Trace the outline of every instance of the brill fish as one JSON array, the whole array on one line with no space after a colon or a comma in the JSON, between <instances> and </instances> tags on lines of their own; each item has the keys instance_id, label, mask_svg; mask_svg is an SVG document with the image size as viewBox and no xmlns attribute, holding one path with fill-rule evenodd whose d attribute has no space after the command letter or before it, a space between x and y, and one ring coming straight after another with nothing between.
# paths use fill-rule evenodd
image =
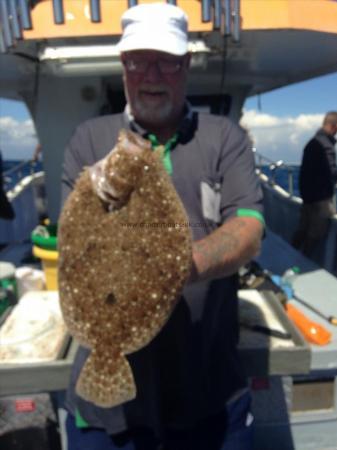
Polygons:
<instances>
[{"instance_id":1,"label":"brill fish","mask_svg":"<svg viewBox=\"0 0 337 450\"><path fill-rule=\"evenodd\" d=\"M59 261L58 274L61 309L70 334L82 345L91 350L77 383L76 390L81 397L101 407L112 407L134 399L136 395L136 388L131 368L125 356L144 347L158 334L169 318L180 296L184 285L190 274L192 262L192 239L185 210L164 168L159 152L153 152L148 142L133 133L121 130L115 149L109 154L104 170L105 179L117 190L122 201L117 208L110 210L94 191L88 167L82 172L64 206L59 223L58 239ZM135 154L127 151L132 146L137 146L139 153Z\"/></svg>"}]
</instances>

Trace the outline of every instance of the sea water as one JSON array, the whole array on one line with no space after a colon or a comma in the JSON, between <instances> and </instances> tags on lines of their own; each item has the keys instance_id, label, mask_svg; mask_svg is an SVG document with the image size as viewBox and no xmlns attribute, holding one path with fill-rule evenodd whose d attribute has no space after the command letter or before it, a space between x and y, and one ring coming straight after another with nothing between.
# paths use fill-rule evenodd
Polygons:
<instances>
[{"instance_id":1,"label":"sea water","mask_svg":"<svg viewBox=\"0 0 337 450\"><path fill-rule=\"evenodd\" d=\"M17 171L13 171L8 174L8 171L12 171L12 169L19 165L24 161L20 160L3 160L3 173L5 189L7 191L13 188L18 181L24 177L29 175L33 172L38 172L43 170L43 165L41 161L38 161L31 164L27 164L22 167Z\"/></svg>"}]
</instances>

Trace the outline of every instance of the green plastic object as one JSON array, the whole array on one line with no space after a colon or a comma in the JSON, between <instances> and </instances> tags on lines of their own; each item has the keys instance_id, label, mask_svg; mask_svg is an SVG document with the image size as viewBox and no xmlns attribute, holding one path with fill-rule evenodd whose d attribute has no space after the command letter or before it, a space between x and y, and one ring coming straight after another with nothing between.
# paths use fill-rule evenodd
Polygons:
<instances>
[{"instance_id":1,"label":"green plastic object","mask_svg":"<svg viewBox=\"0 0 337 450\"><path fill-rule=\"evenodd\" d=\"M10 306L9 303L8 297L6 295L6 291L0 287L0 318L2 315L7 309Z\"/></svg>"},{"instance_id":2,"label":"green plastic object","mask_svg":"<svg viewBox=\"0 0 337 450\"><path fill-rule=\"evenodd\" d=\"M17 288L15 276L15 266L8 262L0 261L0 317L4 313L9 306L15 304L17 300Z\"/></svg>"},{"instance_id":3,"label":"green plastic object","mask_svg":"<svg viewBox=\"0 0 337 450\"><path fill-rule=\"evenodd\" d=\"M57 250L57 224L51 224L42 227L44 231L43 235L41 232L41 226L32 232L31 237L33 244L41 248L48 250Z\"/></svg>"}]
</instances>

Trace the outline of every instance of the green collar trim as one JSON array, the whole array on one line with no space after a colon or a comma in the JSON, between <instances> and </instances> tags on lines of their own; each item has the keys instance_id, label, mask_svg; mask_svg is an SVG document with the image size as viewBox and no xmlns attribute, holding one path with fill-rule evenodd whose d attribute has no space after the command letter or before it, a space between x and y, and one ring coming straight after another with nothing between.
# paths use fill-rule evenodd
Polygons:
<instances>
[{"instance_id":1,"label":"green collar trim","mask_svg":"<svg viewBox=\"0 0 337 450\"><path fill-rule=\"evenodd\" d=\"M157 151L161 149L163 150L162 153L162 158L165 170L166 170L169 175L172 175L173 171L172 163L170 153L172 149L177 142L178 138L178 133L176 133L163 145L160 144L157 137L153 134L148 134L148 138L151 144L153 151Z\"/></svg>"},{"instance_id":2,"label":"green collar trim","mask_svg":"<svg viewBox=\"0 0 337 450\"><path fill-rule=\"evenodd\" d=\"M89 425L83 418L80 414L77 408L75 411L75 423L77 428L85 428L89 427Z\"/></svg>"}]
</instances>

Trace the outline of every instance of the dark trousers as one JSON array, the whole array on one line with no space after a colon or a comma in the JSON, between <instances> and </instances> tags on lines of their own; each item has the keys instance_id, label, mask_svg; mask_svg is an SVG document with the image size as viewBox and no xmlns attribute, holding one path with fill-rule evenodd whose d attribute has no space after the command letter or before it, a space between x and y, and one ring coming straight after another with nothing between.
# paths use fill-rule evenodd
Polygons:
<instances>
[{"instance_id":1,"label":"dark trousers","mask_svg":"<svg viewBox=\"0 0 337 450\"><path fill-rule=\"evenodd\" d=\"M313 203L307 204L303 204L301 208L299 225L297 231L296 231L292 240L292 245L306 256L315 260L315 249L317 251L317 246L322 246L324 238L327 236L331 217L336 213L335 198L331 199L328 199Z\"/></svg>"},{"instance_id":2,"label":"dark trousers","mask_svg":"<svg viewBox=\"0 0 337 450\"><path fill-rule=\"evenodd\" d=\"M158 440L150 429L146 428L133 429L114 435L108 435L104 430L91 428L81 429L77 428L73 416L69 413L66 422L66 428L68 444L67 450L252 450L253 433L252 418L250 411L250 395L247 393L232 403L222 412L203 420L193 428L178 430L168 429L162 441Z\"/></svg>"}]
</instances>

